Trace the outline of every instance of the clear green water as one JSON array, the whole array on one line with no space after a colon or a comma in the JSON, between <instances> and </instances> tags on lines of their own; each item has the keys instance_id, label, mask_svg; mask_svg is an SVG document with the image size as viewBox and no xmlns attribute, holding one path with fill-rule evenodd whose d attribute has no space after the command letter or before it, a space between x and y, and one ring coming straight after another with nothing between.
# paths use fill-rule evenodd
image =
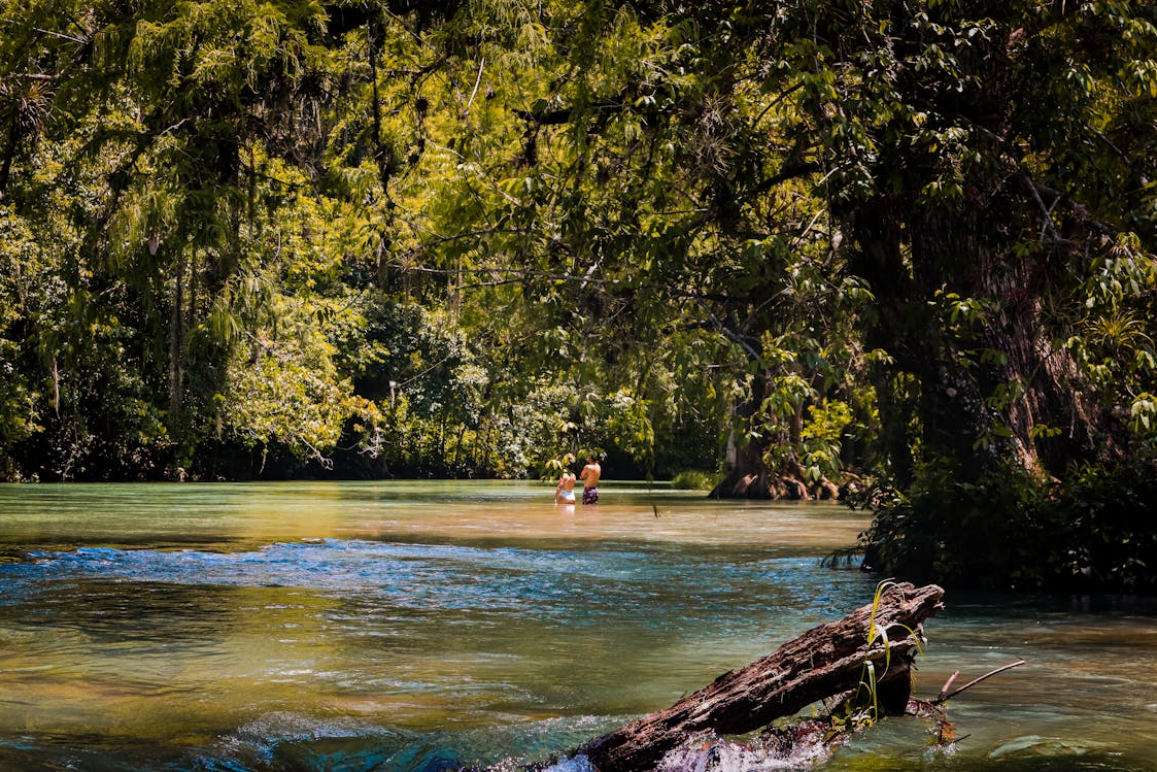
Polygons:
<instances>
[{"instance_id":1,"label":"clear green water","mask_svg":"<svg viewBox=\"0 0 1157 772\"><path fill-rule=\"evenodd\" d=\"M443 770L465 764L547 759L704 685L725 670L746 664L804 630L870 601L876 581L853 570L822 569L817 558L852 541L866 523L862 516L829 506L706 501L701 494L605 485L597 507L555 507L551 487L539 483L339 483L335 484L0 486L0 770ZM825 766L836 770L1157 770L1157 608L1144 602L1109 598L985 598L948 595L946 609L927 625L930 640L917 691L933 695L954 669L964 680L1021 657L1030 663L958 696L952 709L962 741L953 755L928 753L919 720L892 720L841 750ZM777 768L739 757L723 765L733 771Z\"/></svg>"}]
</instances>

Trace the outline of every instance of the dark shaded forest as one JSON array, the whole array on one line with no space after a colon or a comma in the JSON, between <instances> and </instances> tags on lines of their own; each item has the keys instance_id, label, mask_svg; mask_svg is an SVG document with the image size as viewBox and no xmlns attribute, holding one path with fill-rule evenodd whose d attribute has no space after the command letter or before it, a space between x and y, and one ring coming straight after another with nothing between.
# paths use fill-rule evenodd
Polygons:
<instances>
[{"instance_id":1,"label":"dark shaded forest","mask_svg":"<svg viewBox=\"0 0 1157 772\"><path fill-rule=\"evenodd\" d=\"M875 567L912 578L1016 588L1154 589L1157 534L1151 515L1157 480L1157 8L1146 2L633 2L194 0L31 0L0 9L0 477L15 481L548 476L592 451L614 477L711 481L715 495L802 498L843 494L876 515L862 546Z\"/></svg>"}]
</instances>

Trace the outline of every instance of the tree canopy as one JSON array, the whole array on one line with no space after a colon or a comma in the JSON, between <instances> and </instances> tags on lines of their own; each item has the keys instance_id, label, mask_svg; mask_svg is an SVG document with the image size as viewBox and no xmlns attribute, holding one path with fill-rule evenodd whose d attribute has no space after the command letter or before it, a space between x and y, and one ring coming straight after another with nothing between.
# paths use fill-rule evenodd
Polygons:
<instances>
[{"instance_id":1,"label":"tree canopy","mask_svg":"<svg viewBox=\"0 0 1157 772\"><path fill-rule=\"evenodd\" d=\"M557 0L184 2L34 0L0 7L0 472L11 479L224 479L297 475L522 477L549 474L590 448L626 477L731 468L717 494L804 495L854 479L878 516L870 547L886 566L963 576L969 560L1013 561L990 546L1004 539L1132 541L1135 548L1006 582L1049 582L1068 571L1115 570L1118 583L1141 583L1157 553L1157 530L1130 532L1077 512L1079 502L1151 474L1157 447L1157 9L1147 2L955 2L951 0L796 0L784 3ZM967 511L934 513L945 496ZM1045 518L1039 504L1073 500Z\"/></svg>"}]
</instances>

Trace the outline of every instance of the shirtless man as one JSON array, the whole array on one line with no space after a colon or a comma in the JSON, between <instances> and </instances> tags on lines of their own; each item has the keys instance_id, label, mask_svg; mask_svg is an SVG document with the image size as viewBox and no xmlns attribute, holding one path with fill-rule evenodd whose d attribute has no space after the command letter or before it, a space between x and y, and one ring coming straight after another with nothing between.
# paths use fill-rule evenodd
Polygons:
<instances>
[{"instance_id":1,"label":"shirtless man","mask_svg":"<svg viewBox=\"0 0 1157 772\"><path fill-rule=\"evenodd\" d=\"M596 504L598 501L598 485L601 475L601 467L592 455L588 455L587 459L587 463L582 470L579 477L584 483L582 504Z\"/></svg>"}]
</instances>

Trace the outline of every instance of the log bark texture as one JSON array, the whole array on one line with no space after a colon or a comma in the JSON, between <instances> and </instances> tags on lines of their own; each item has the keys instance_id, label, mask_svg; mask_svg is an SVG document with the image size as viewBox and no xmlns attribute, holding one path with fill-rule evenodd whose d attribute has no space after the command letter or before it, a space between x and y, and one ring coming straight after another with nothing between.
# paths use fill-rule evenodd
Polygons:
<instances>
[{"instance_id":1,"label":"log bark texture","mask_svg":"<svg viewBox=\"0 0 1157 772\"><path fill-rule=\"evenodd\" d=\"M891 586L880 597L873 624L886 633L888 645L878 636L869 647L869 625L872 618L872 605L864 606L838 621L817 626L746 667L726 673L704 688L683 698L669 708L644 717L620 729L593 740L581 749L599 772L642 772L653 769L666 753L682 744L693 734L709 731L724 735L747 733L764 727L777 718L790 715L817 701L853 692L860 682L866 661L874 662L881 698L887 701L880 709L903 712L910 692L910 665L917 643L910 631L914 631L939 608L943 590L934 584L918 588L907 583Z\"/></svg>"}]
</instances>

